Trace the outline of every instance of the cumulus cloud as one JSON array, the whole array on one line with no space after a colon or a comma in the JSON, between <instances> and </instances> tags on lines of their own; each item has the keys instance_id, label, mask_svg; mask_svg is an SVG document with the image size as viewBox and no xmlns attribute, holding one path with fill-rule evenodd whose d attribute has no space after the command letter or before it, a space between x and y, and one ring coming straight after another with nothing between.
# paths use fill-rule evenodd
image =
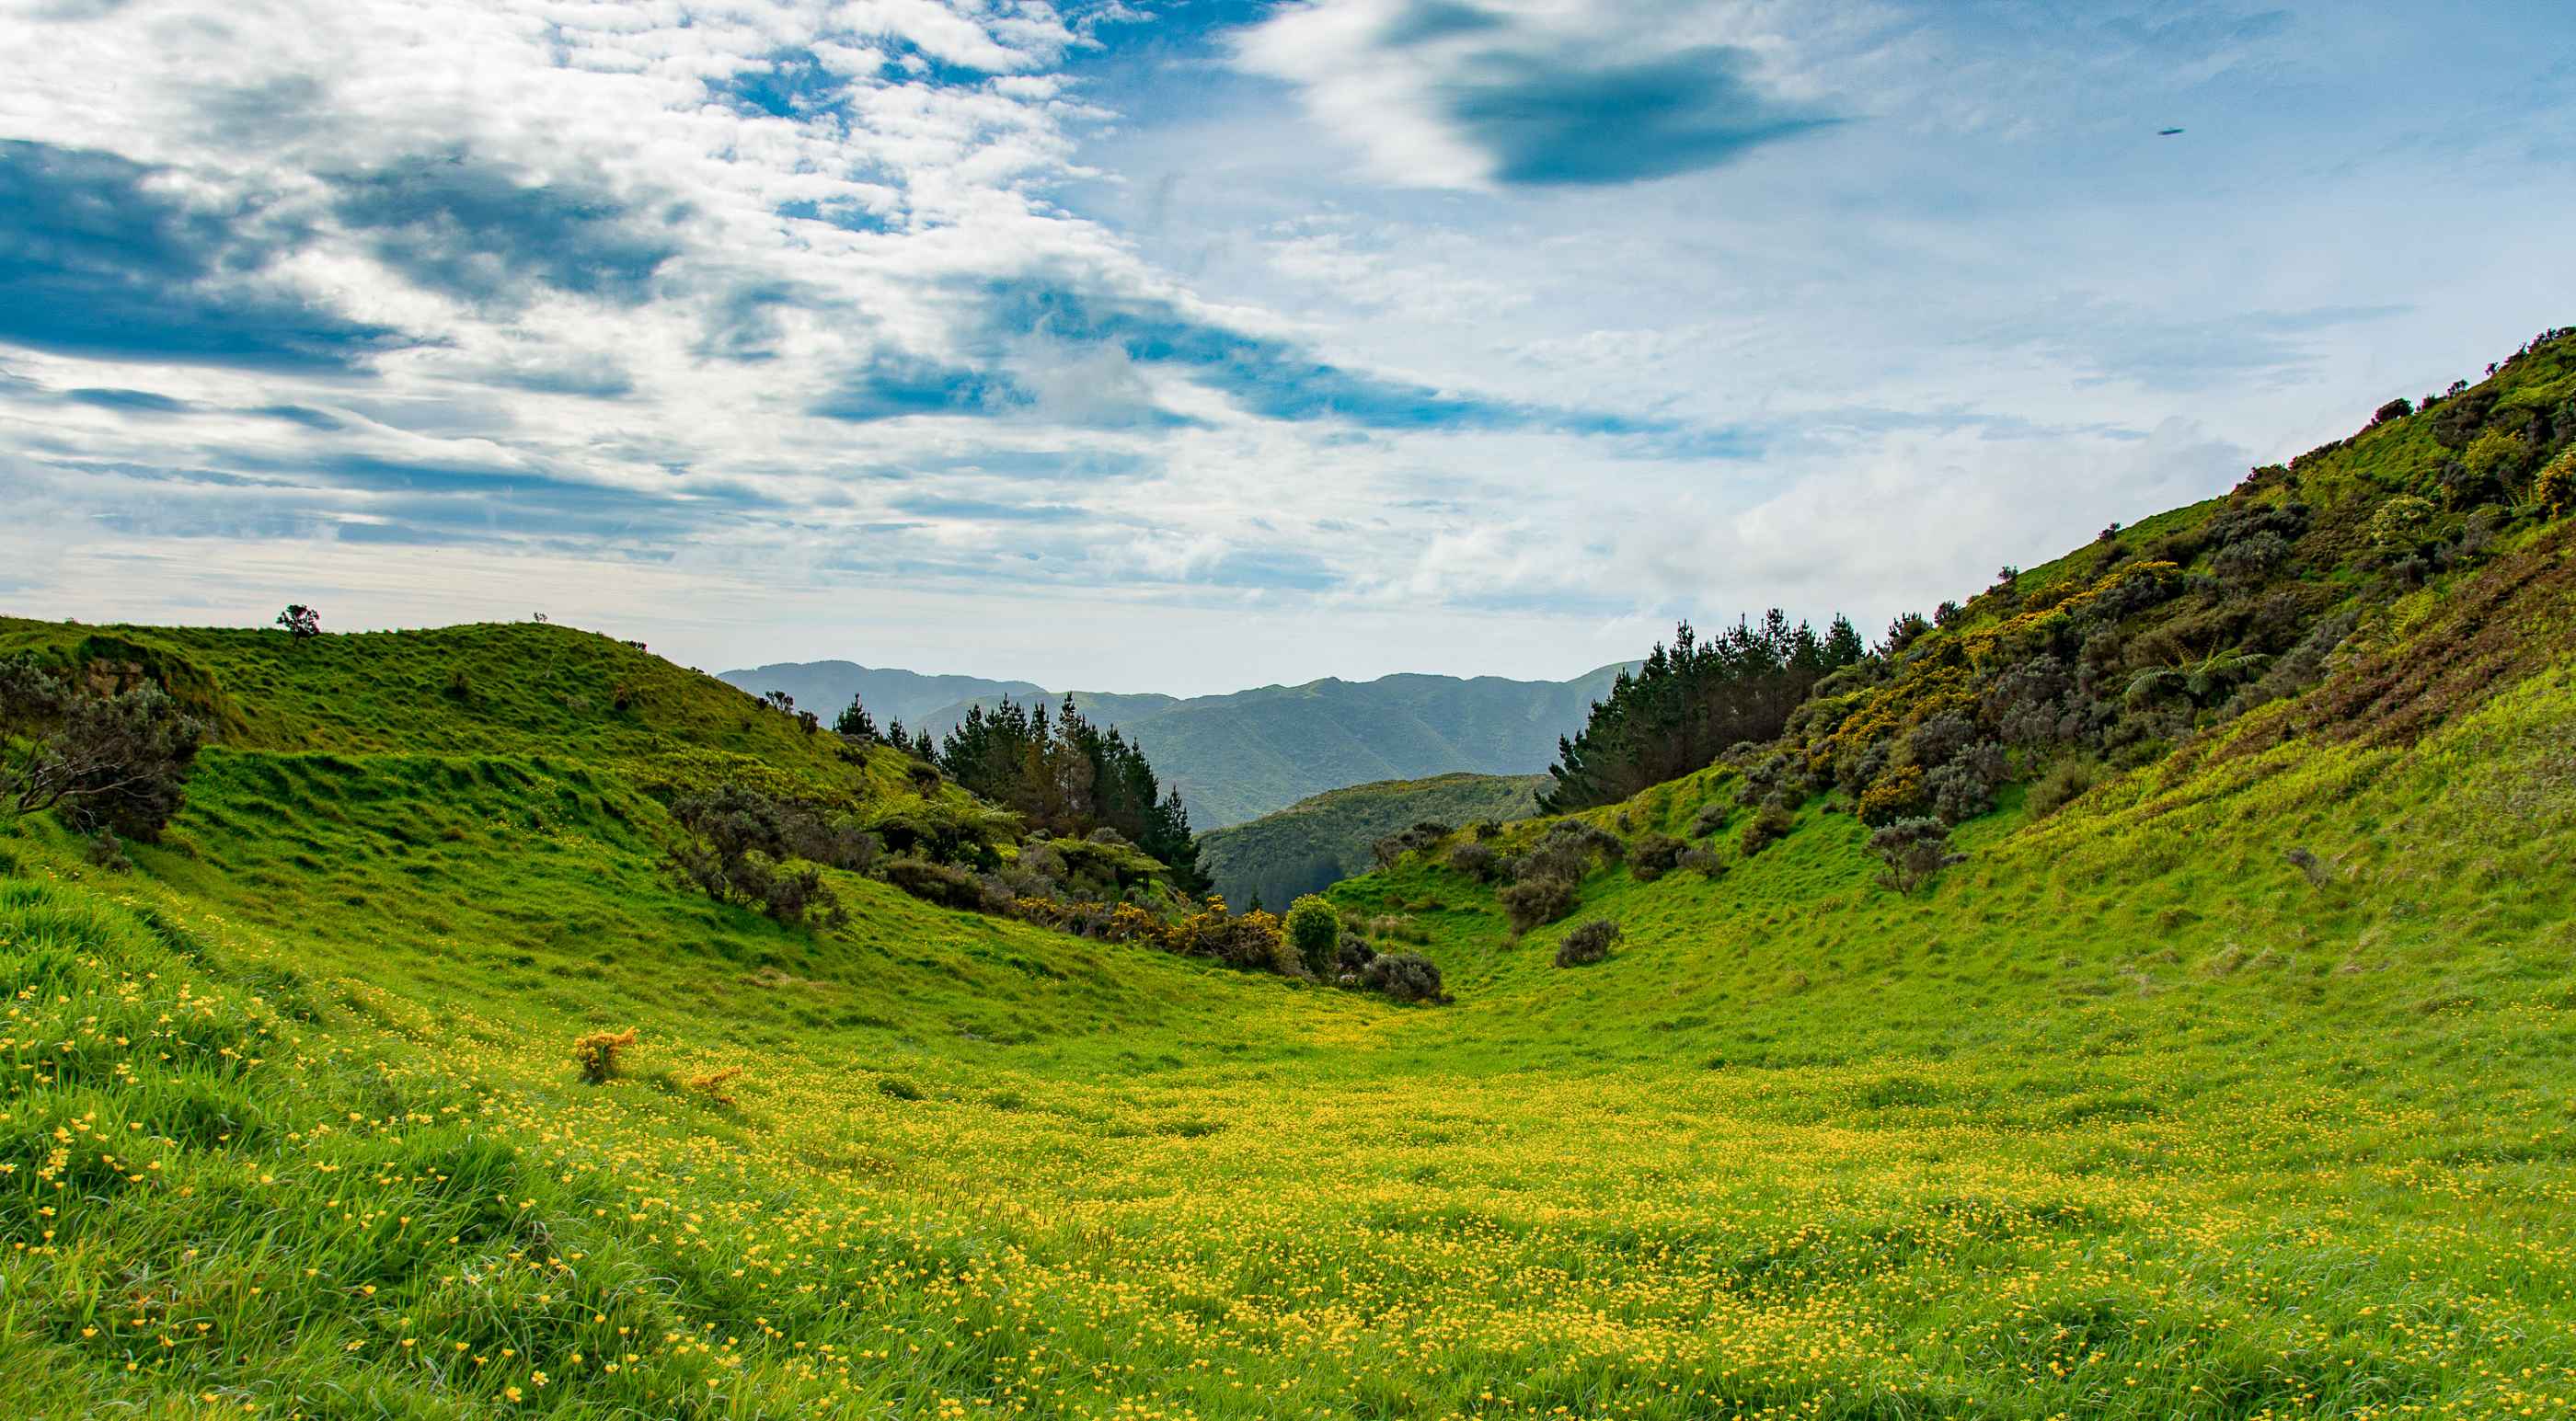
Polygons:
<instances>
[{"instance_id":1,"label":"cumulus cloud","mask_svg":"<svg viewBox=\"0 0 2576 1421\"><path fill-rule=\"evenodd\" d=\"M296 370L342 370L405 341L399 331L348 317L315 293L296 289L275 273L295 236L252 201L238 198L199 205L186 201L180 177L114 153L22 140L0 141L0 341L71 355Z\"/></svg>"},{"instance_id":2,"label":"cumulus cloud","mask_svg":"<svg viewBox=\"0 0 2576 1421\"><path fill-rule=\"evenodd\" d=\"M1301 0L1283 4L981 0L263 0L62 0L0 11L0 545L13 610L138 617L252 615L235 598L333 600L336 624L508 612L533 594L686 628L711 664L831 653L988 655L985 672L1152 685L1186 631L1196 686L1407 666L1560 674L1621 656L1667 614L1922 604L2104 520L2225 487L2233 462L2305 448L2389 394L2433 388L2541 324L2575 185L2530 181L2564 153L2465 160L2357 123L2316 75L2403 73L2429 106L2513 88L2529 66L2499 47L2373 58L2354 29L2222 0L2100 6L2035 24L2023 6L1880 0ZM2337 117L2263 147L2158 148L2144 117L2274 124L2297 97ZM2358 352L2403 341L2443 354L2435 369L2386 369ZM988 629L1087 617L1008 644ZM929 634L890 617L960 617Z\"/></svg>"}]
</instances>

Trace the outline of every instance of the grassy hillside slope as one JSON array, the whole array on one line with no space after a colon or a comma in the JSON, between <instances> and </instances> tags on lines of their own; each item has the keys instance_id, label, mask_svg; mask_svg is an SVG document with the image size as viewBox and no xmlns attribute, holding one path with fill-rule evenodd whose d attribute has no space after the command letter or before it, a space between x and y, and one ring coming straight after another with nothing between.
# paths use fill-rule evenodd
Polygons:
<instances>
[{"instance_id":1,"label":"grassy hillside slope","mask_svg":"<svg viewBox=\"0 0 2576 1421\"><path fill-rule=\"evenodd\" d=\"M1199 841L1202 868L1228 903L1263 903L1278 911L1295 899L1371 868L1373 843L1424 822L1455 826L1524 819L1534 812L1544 775L1496 776L1459 773L1422 779L1384 781L1329 791L1253 821L1203 834Z\"/></svg>"},{"instance_id":2,"label":"grassy hillside slope","mask_svg":"<svg viewBox=\"0 0 2576 1421\"><path fill-rule=\"evenodd\" d=\"M1416 1008L923 906L864 878L835 882L854 912L844 930L793 930L676 890L652 867L661 812L643 782L706 755L776 754L789 775L897 773L811 753L783 718L743 723L736 694L674 673L639 725L584 690L626 653L543 628L325 641L9 624L7 638L65 654L96 635L231 717L167 843L106 874L47 819L0 831L0 1415L685 1416L2200 1418L2562 1416L2576 1405L2576 758L2576 534L2558 518L2376 610L2318 686L2207 723L2041 820L2017 787L1957 835L1970 857L1916 897L1880 889L1849 808L1814 800L1783 839L1718 876L1595 871L1568 921L1514 939L1486 887L1421 856L1334 890L1373 936L1438 958L1456 1004ZM1734 840L1742 769L1720 765L1586 818ZM434 693L449 664L543 667L544 693L446 709ZM570 1046L596 1029L636 1030L616 1080L583 1085ZM1626 929L1606 962L1555 968L1555 940L1591 917ZM2318 481L2362 469L2366 451L2307 466ZM1942 635L2011 621L1990 603Z\"/></svg>"}]
</instances>

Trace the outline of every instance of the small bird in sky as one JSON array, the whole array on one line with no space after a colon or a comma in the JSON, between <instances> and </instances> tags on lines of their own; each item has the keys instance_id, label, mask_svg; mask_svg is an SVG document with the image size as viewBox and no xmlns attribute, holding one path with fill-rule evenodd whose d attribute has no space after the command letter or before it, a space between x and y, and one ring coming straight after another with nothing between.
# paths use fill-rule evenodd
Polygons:
<instances>
[{"instance_id":1,"label":"small bird in sky","mask_svg":"<svg viewBox=\"0 0 2576 1421\"><path fill-rule=\"evenodd\" d=\"M2179 127L2159 129L2158 136L2168 137L2182 134L2185 130Z\"/></svg>"}]
</instances>

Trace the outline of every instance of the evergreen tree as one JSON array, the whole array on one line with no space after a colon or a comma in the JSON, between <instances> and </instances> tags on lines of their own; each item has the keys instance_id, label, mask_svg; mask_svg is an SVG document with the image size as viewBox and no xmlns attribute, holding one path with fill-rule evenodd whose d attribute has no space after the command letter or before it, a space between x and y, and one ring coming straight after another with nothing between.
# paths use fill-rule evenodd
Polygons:
<instances>
[{"instance_id":1,"label":"evergreen tree","mask_svg":"<svg viewBox=\"0 0 2576 1421\"><path fill-rule=\"evenodd\" d=\"M873 718L855 694L850 703L840 713L835 723L836 732L847 738L864 743L877 739L878 731Z\"/></svg>"},{"instance_id":2,"label":"evergreen tree","mask_svg":"<svg viewBox=\"0 0 2576 1421\"><path fill-rule=\"evenodd\" d=\"M1030 826L1076 838L1105 827L1171 869L1174 883L1188 891L1203 891L1194 840L1177 788L1165 792L1141 748L1114 729L1103 730L1089 721L1068 697L1051 715L1044 703L1022 704L1007 700L994 707L972 706L939 748L936 763L964 788L1019 814Z\"/></svg>"},{"instance_id":3,"label":"evergreen tree","mask_svg":"<svg viewBox=\"0 0 2576 1421\"><path fill-rule=\"evenodd\" d=\"M1561 739L1559 760L1550 770L1555 784L1540 798L1543 811L1554 814L1622 800L1650 786L1702 769L1732 744L1776 738L1789 715L1823 676L1866 657L1860 637L1847 619L1837 616L1821 637L1804 621L1793 625L1780 609L1771 609L1757 625L1741 618L1736 626L1704 642L1688 622L1679 625L1669 648L1659 642L1635 673L1621 672L1577 736Z\"/></svg>"}]
</instances>

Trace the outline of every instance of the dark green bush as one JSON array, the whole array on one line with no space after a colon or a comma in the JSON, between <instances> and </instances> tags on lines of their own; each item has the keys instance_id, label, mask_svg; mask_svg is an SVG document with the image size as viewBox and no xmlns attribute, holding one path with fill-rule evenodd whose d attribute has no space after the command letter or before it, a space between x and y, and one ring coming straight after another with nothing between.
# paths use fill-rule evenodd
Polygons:
<instances>
[{"instance_id":1,"label":"dark green bush","mask_svg":"<svg viewBox=\"0 0 2576 1421\"><path fill-rule=\"evenodd\" d=\"M888 859L881 870L885 880L910 895L927 902L971 911L981 909L984 901L983 890L973 875L960 868L912 856Z\"/></svg>"},{"instance_id":2,"label":"dark green bush","mask_svg":"<svg viewBox=\"0 0 2576 1421\"><path fill-rule=\"evenodd\" d=\"M1523 878L1499 890L1497 896L1515 934L1554 921L1571 911L1576 899L1576 885L1563 877L1543 876Z\"/></svg>"},{"instance_id":3,"label":"dark green bush","mask_svg":"<svg viewBox=\"0 0 2576 1421\"><path fill-rule=\"evenodd\" d=\"M1472 842L1460 845L1452 850L1448 858L1448 865L1451 870L1480 883L1490 883L1502 876L1503 867L1502 857L1484 842Z\"/></svg>"},{"instance_id":4,"label":"dark green bush","mask_svg":"<svg viewBox=\"0 0 2576 1421\"><path fill-rule=\"evenodd\" d=\"M1690 846L1683 840L1660 832L1650 831L1640 836L1629 848L1628 858L1631 873L1638 882L1653 882L1677 866L1681 855Z\"/></svg>"},{"instance_id":5,"label":"dark green bush","mask_svg":"<svg viewBox=\"0 0 2576 1421\"><path fill-rule=\"evenodd\" d=\"M1445 999L1441 974L1435 963L1417 953L1402 952L1380 955L1369 961L1360 973L1362 985L1396 1000L1437 1002Z\"/></svg>"},{"instance_id":6,"label":"dark green bush","mask_svg":"<svg viewBox=\"0 0 2576 1421\"><path fill-rule=\"evenodd\" d=\"M1727 864L1719 854L1704 848L1689 848L1681 854L1678 863L1679 868L1699 873L1706 879L1714 880L1723 876L1728 870Z\"/></svg>"},{"instance_id":7,"label":"dark green bush","mask_svg":"<svg viewBox=\"0 0 2576 1421\"><path fill-rule=\"evenodd\" d=\"M1746 825L1741 837L1740 846L1744 857L1750 858L1788 834L1795 825L1795 816L1785 809L1775 806L1766 806Z\"/></svg>"},{"instance_id":8,"label":"dark green bush","mask_svg":"<svg viewBox=\"0 0 2576 1421\"><path fill-rule=\"evenodd\" d=\"M1687 829L1688 837L1695 839L1704 838L1716 832L1731 815L1731 807L1720 801L1712 801L1702 805L1695 813Z\"/></svg>"},{"instance_id":9,"label":"dark green bush","mask_svg":"<svg viewBox=\"0 0 2576 1421\"><path fill-rule=\"evenodd\" d=\"M1870 836L1869 847L1886 864L1877 880L1883 886L1904 895L1928 884L1942 869L1964 861L1965 856L1952 851L1946 826L1934 818L1909 818L1881 827Z\"/></svg>"},{"instance_id":10,"label":"dark green bush","mask_svg":"<svg viewBox=\"0 0 2576 1421\"><path fill-rule=\"evenodd\" d=\"M0 663L0 791L21 814L53 809L83 835L106 831L139 842L153 842L184 804L184 784L207 728L183 711L162 687L149 681L114 695L92 694L23 655Z\"/></svg>"},{"instance_id":11,"label":"dark green bush","mask_svg":"<svg viewBox=\"0 0 2576 1421\"><path fill-rule=\"evenodd\" d=\"M1568 932L1561 940L1554 959L1555 965L1561 968L1593 964L1605 960L1622 934L1618 925L1607 919L1594 919Z\"/></svg>"}]
</instances>

